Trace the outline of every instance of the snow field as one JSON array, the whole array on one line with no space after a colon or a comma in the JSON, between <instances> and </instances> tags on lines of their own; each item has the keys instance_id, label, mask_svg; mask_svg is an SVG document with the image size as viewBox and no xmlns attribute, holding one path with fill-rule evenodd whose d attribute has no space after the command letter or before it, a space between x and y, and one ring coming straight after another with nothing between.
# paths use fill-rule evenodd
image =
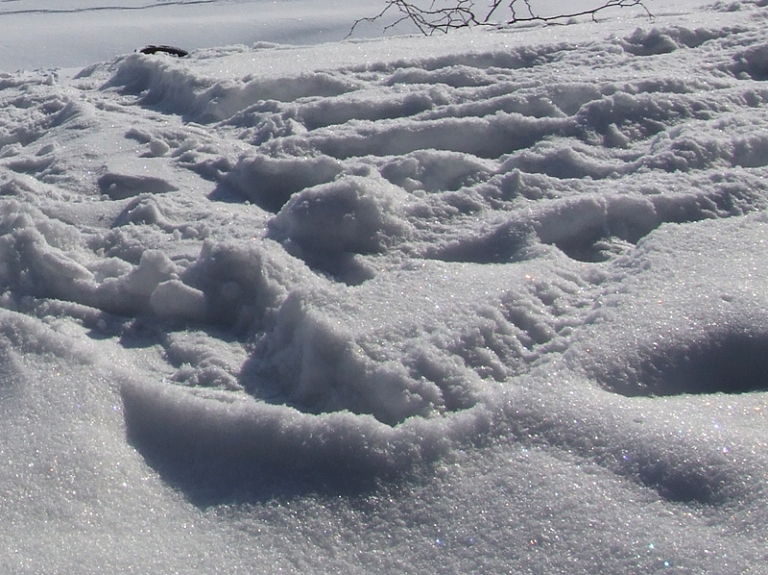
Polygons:
<instances>
[{"instance_id":1,"label":"snow field","mask_svg":"<svg viewBox=\"0 0 768 575\"><path fill-rule=\"evenodd\" d=\"M97 571L108 565L127 572L294 572L745 573L764 564L766 341L765 257L767 47L763 32L766 6L715 4L681 16L545 29L478 31L441 38L407 38L294 47L261 44L197 50L186 59L132 54L86 68L72 78L34 72L7 74L0 79L0 266L3 437L25 436L3 447L3 509L14 529L3 534L8 572Z\"/></svg>"}]
</instances>

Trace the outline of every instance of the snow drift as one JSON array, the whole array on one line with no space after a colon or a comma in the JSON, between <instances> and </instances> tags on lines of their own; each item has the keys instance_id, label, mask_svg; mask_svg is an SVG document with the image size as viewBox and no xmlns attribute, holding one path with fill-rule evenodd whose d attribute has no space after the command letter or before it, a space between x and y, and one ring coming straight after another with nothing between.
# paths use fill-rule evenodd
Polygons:
<instances>
[{"instance_id":1,"label":"snow drift","mask_svg":"<svg viewBox=\"0 0 768 575\"><path fill-rule=\"evenodd\" d=\"M19 441L5 449L3 504L22 535L4 534L9 572L51 572L77 565L89 573L110 561L120 570L222 572L282 569L293 572L567 572L571 573L746 572L763 564L766 507L765 396L768 383L765 249L768 165L765 6L744 2L696 9L685 17L527 30L476 31L444 38L405 38L293 48L268 44L199 50L184 59L136 53L88 67L70 79L23 71L0 78L0 347L4 438L26 433L34 455ZM106 522L133 541L123 552L90 543ZM60 530L75 525L45 549L34 534ZM180 556L194 547L194 559L180 567ZM146 560L129 550L149 548Z\"/></svg>"}]
</instances>

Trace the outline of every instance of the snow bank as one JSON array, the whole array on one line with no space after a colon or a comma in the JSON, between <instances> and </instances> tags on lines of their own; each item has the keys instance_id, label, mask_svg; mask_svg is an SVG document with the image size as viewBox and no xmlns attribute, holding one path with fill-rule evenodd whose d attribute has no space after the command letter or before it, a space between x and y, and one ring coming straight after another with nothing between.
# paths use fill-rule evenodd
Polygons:
<instances>
[{"instance_id":1,"label":"snow bank","mask_svg":"<svg viewBox=\"0 0 768 575\"><path fill-rule=\"evenodd\" d=\"M0 79L0 366L4 437L29 436L37 458L19 440L0 450L8 492L1 504L22 528L20 556L39 554L65 570L83 556L112 560L119 570L168 571L192 548L188 572L252 572L253 564L293 572L691 572L741 573L764 564L766 454L764 443L768 329L765 289L766 178L764 5L743 2L729 11L718 5L677 17L607 24L460 33L448 39L414 38L299 48L264 44L195 51L186 59L136 53L90 67L71 79L23 72ZM105 524L165 561L89 545ZM26 539L75 524L75 534L54 537L50 552ZM44 494L28 509L24 493Z\"/></svg>"}]
</instances>

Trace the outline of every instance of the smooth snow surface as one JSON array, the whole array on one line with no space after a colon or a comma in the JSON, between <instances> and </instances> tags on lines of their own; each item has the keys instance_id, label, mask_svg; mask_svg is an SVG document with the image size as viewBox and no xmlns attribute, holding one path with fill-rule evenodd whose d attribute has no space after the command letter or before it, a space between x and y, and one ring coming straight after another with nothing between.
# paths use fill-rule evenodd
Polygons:
<instances>
[{"instance_id":1,"label":"smooth snow surface","mask_svg":"<svg viewBox=\"0 0 768 575\"><path fill-rule=\"evenodd\" d=\"M0 78L0 561L3 573L265 573L764 574L768 517L768 239L768 6L765 1L668 4L651 22L642 11L607 14L596 23L459 32L447 36L364 39L302 46L266 43L195 49L188 58L132 53L64 74L49 70L6 72Z\"/></svg>"},{"instance_id":2,"label":"smooth snow surface","mask_svg":"<svg viewBox=\"0 0 768 575\"><path fill-rule=\"evenodd\" d=\"M128 53L150 44L172 45L192 49L238 43L250 45L258 41L306 44L341 40L347 36L356 20L373 16L382 10L380 0L6 0L0 0L0 70L78 67L109 59L119 54ZM383 23L363 24L355 28L355 36L381 35L386 24L394 20L388 17ZM407 31L408 27L398 26L398 30Z\"/></svg>"}]
</instances>

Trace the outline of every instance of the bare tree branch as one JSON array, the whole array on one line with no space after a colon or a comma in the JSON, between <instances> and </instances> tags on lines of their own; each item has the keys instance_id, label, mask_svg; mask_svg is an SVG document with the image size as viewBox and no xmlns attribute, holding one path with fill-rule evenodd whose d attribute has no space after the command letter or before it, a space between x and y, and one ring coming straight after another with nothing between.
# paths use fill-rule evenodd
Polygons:
<instances>
[{"instance_id":1,"label":"bare tree branch","mask_svg":"<svg viewBox=\"0 0 768 575\"><path fill-rule=\"evenodd\" d=\"M596 21L598 13L611 8L625 8L638 7L642 9L650 19L653 17L643 0L605 0L604 4L592 9L554 15L546 17L538 15L532 9L530 0L524 0L526 15L518 15L515 6L519 4L518 0L512 0L508 6L512 18L505 23L509 25L517 23L538 21L548 23L556 22L584 16L590 16L593 21Z\"/></svg>"},{"instance_id":2,"label":"bare tree branch","mask_svg":"<svg viewBox=\"0 0 768 575\"><path fill-rule=\"evenodd\" d=\"M447 33L451 30L476 26L503 27L521 23L540 22L548 24L559 24L574 18L589 16L595 22L599 13L612 8L638 8L643 10L648 17L653 17L643 0L606 0L600 5L594 8L547 16L542 16L533 9L533 0L509 0L508 4L503 0L385 0L385 5L380 13L372 17L359 19L353 25L349 35L353 33L356 27L363 22L375 22L394 12L398 14L393 22L385 26L384 30L389 30L404 22L409 22L425 35L431 35L437 32Z\"/></svg>"}]
</instances>

